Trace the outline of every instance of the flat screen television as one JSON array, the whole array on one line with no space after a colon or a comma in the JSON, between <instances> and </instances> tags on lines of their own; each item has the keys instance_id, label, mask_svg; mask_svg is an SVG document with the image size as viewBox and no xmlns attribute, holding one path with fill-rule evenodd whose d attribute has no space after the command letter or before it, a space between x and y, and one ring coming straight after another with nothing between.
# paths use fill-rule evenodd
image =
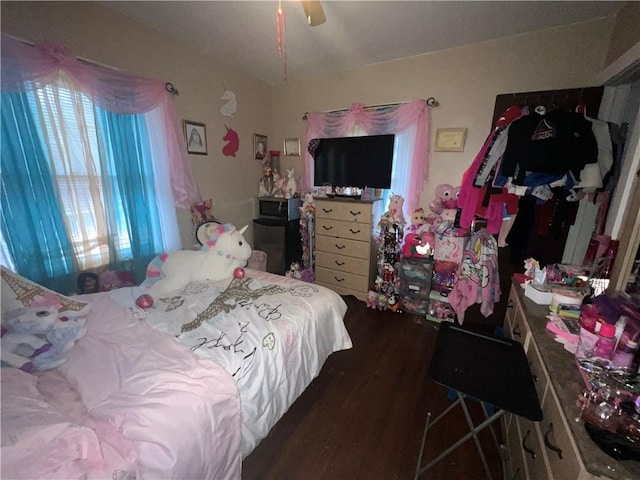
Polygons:
<instances>
[{"instance_id":1,"label":"flat screen television","mask_svg":"<svg viewBox=\"0 0 640 480\"><path fill-rule=\"evenodd\" d=\"M367 136L328 138L319 139L317 147L313 153L314 163L314 186L323 186L328 185L342 187L374 188L387 189L391 187L395 134Z\"/></svg>"}]
</instances>

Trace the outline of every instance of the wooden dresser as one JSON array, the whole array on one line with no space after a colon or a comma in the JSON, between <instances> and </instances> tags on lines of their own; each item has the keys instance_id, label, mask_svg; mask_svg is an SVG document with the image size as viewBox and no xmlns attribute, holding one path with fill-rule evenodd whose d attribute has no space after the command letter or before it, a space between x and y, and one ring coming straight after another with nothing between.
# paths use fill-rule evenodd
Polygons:
<instances>
[{"instance_id":1,"label":"wooden dresser","mask_svg":"<svg viewBox=\"0 0 640 480\"><path fill-rule=\"evenodd\" d=\"M316 283L326 286L342 295L353 295L362 301L366 300L367 292L373 285L377 272L376 266L377 250L374 239L373 202L333 198L335 199L316 199L315 250L315 275Z\"/></svg>"},{"instance_id":2,"label":"wooden dresser","mask_svg":"<svg viewBox=\"0 0 640 480\"><path fill-rule=\"evenodd\" d=\"M521 342L529 359L531 372L534 378L544 417L541 422L532 422L527 419L508 414L502 418L503 439L507 445L510 456L510 470L508 478L537 480L550 479L564 480L606 478L630 480L640 478L640 462L615 460L603 452L591 439L585 429L582 421L575 421L581 415L576 403L578 397L585 387L572 354L566 351L561 344L554 341L554 335L546 329L548 306L538 305L524 296L524 288L514 283L511 288L505 320L505 336Z\"/></svg>"}]
</instances>

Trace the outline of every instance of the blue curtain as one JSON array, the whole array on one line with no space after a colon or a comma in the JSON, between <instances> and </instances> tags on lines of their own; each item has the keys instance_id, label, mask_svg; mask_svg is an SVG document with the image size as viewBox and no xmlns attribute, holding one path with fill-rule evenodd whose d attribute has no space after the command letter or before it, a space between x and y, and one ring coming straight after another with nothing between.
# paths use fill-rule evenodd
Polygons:
<instances>
[{"instance_id":1,"label":"blue curtain","mask_svg":"<svg viewBox=\"0 0 640 480\"><path fill-rule=\"evenodd\" d=\"M2 147L1 156L1 180L2 234L10 257L18 273L42 285L62 293L76 292L76 279L79 272L78 264L75 260L72 240L66 228L56 185L40 125L34 117L33 100L25 93L2 93L1 118ZM159 217L147 120L144 115L119 115L94 107L94 115L97 132L101 178L104 196L103 203L106 212L109 249L109 265L103 265L113 270L129 270L134 272L138 281L143 281L148 262L164 249L161 222Z\"/></svg>"},{"instance_id":2,"label":"blue curtain","mask_svg":"<svg viewBox=\"0 0 640 480\"><path fill-rule=\"evenodd\" d=\"M2 233L17 270L22 275L47 287L67 291L74 285L72 244L64 225L63 214L60 210L48 157L44 150L39 128L32 115L26 93L1 93L1 181Z\"/></svg>"},{"instance_id":3,"label":"blue curtain","mask_svg":"<svg viewBox=\"0 0 640 480\"><path fill-rule=\"evenodd\" d=\"M106 111L98 107L94 107L97 128L105 205L107 213L108 230L115 233L109 236L110 266L120 270L125 264L127 269L134 270L139 281L145 278L146 267L151 259L163 249L162 235L158 213L148 128L144 115L123 115ZM128 242L120 242L126 237Z\"/></svg>"}]
</instances>

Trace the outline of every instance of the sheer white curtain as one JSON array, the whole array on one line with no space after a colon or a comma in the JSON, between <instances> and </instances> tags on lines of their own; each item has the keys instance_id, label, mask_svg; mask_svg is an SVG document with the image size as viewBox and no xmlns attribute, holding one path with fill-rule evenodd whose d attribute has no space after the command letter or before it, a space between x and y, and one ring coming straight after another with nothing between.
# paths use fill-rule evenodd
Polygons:
<instances>
[{"instance_id":1,"label":"sheer white curtain","mask_svg":"<svg viewBox=\"0 0 640 480\"><path fill-rule=\"evenodd\" d=\"M406 209L410 211L418 206L420 195L422 191L428 170L428 143L429 135L428 106L425 100L420 99L407 103L371 111L366 109L361 103L354 103L349 110L343 112L309 113L305 146L313 139L345 136L395 134L394 157L390 192L404 196ZM313 157L305 148L303 166L302 189L310 192L313 185ZM387 196L382 203L386 204L389 192L385 192Z\"/></svg>"}]
</instances>

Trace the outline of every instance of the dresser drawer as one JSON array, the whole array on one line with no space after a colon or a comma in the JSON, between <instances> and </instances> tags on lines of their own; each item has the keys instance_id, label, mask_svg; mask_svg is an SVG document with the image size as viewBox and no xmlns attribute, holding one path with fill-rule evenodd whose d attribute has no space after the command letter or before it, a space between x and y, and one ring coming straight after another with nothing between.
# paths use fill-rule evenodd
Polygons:
<instances>
[{"instance_id":1,"label":"dresser drawer","mask_svg":"<svg viewBox=\"0 0 640 480\"><path fill-rule=\"evenodd\" d=\"M523 417L518 417L518 421L520 426L521 443L520 445L527 469L528 477L531 480L542 480L550 478L548 472L544 456L542 443L535 422Z\"/></svg>"},{"instance_id":2,"label":"dresser drawer","mask_svg":"<svg viewBox=\"0 0 640 480\"><path fill-rule=\"evenodd\" d=\"M526 480L527 476L525 467L524 452L521 443L523 438L520 432L518 420L520 420L514 415L509 424L509 427L507 431L507 443L509 448L510 456L509 460L510 470L508 478L514 480Z\"/></svg>"},{"instance_id":3,"label":"dresser drawer","mask_svg":"<svg viewBox=\"0 0 640 480\"><path fill-rule=\"evenodd\" d=\"M343 209L344 203L340 202L324 201L317 201L316 208L316 220L322 219L343 220Z\"/></svg>"},{"instance_id":4,"label":"dresser drawer","mask_svg":"<svg viewBox=\"0 0 640 480\"><path fill-rule=\"evenodd\" d=\"M365 259L369 259L370 253L369 243L365 242L340 238L336 238L323 235L316 235L316 254L321 251L341 255Z\"/></svg>"},{"instance_id":5,"label":"dresser drawer","mask_svg":"<svg viewBox=\"0 0 640 480\"><path fill-rule=\"evenodd\" d=\"M316 222L316 230L318 234L355 240L364 241L368 241L371 235L371 228L369 224L363 224L355 222L350 222L319 218Z\"/></svg>"},{"instance_id":6,"label":"dresser drawer","mask_svg":"<svg viewBox=\"0 0 640 480\"><path fill-rule=\"evenodd\" d=\"M317 282L322 284L340 287L361 292L368 290L367 277L350 273L342 272L337 270L329 269L317 266L315 274Z\"/></svg>"},{"instance_id":7,"label":"dresser drawer","mask_svg":"<svg viewBox=\"0 0 640 480\"><path fill-rule=\"evenodd\" d=\"M539 424L541 435L551 472L551 477L557 479L579 479L582 469L577 452L574 448L558 405L556 395L550 387L542 406L543 406L543 421Z\"/></svg>"},{"instance_id":8,"label":"dresser drawer","mask_svg":"<svg viewBox=\"0 0 640 480\"><path fill-rule=\"evenodd\" d=\"M357 203L351 204L347 203L343 205L342 215L342 220L350 222L355 222L371 224L372 210L372 205L369 203Z\"/></svg>"},{"instance_id":9,"label":"dresser drawer","mask_svg":"<svg viewBox=\"0 0 640 480\"><path fill-rule=\"evenodd\" d=\"M317 267L323 267L349 273L360 274L368 272L369 266L369 261L366 259L334 254L322 251L317 251L316 253L315 262Z\"/></svg>"},{"instance_id":10,"label":"dresser drawer","mask_svg":"<svg viewBox=\"0 0 640 480\"><path fill-rule=\"evenodd\" d=\"M354 222L365 223L371 225L372 207L370 203L327 201L323 200L316 203L316 219L327 219L340 220L350 222Z\"/></svg>"},{"instance_id":11,"label":"dresser drawer","mask_svg":"<svg viewBox=\"0 0 640 480\"><path fill-rule=\"evenodd\" d=\"M505 334L506 337L517 341L521 343L526 351L528 350L531 334L529 326L526 320L515 289L517 287L513 286L511 288L506 315Z\"/></svg>"},{"instance_id":12,"label":"dresser drawer","mask_svg":"<svg viewBox=\"0 0 640 480\"><path fill-rule=\"evenodd\" d=\"M533 377L536 390L540 404L542 404L548 383L548 376L543 366L543 363L540 354L535 344L532 341L526 354L529 361L530 372Z\"/></svg>"}]
</instances>

